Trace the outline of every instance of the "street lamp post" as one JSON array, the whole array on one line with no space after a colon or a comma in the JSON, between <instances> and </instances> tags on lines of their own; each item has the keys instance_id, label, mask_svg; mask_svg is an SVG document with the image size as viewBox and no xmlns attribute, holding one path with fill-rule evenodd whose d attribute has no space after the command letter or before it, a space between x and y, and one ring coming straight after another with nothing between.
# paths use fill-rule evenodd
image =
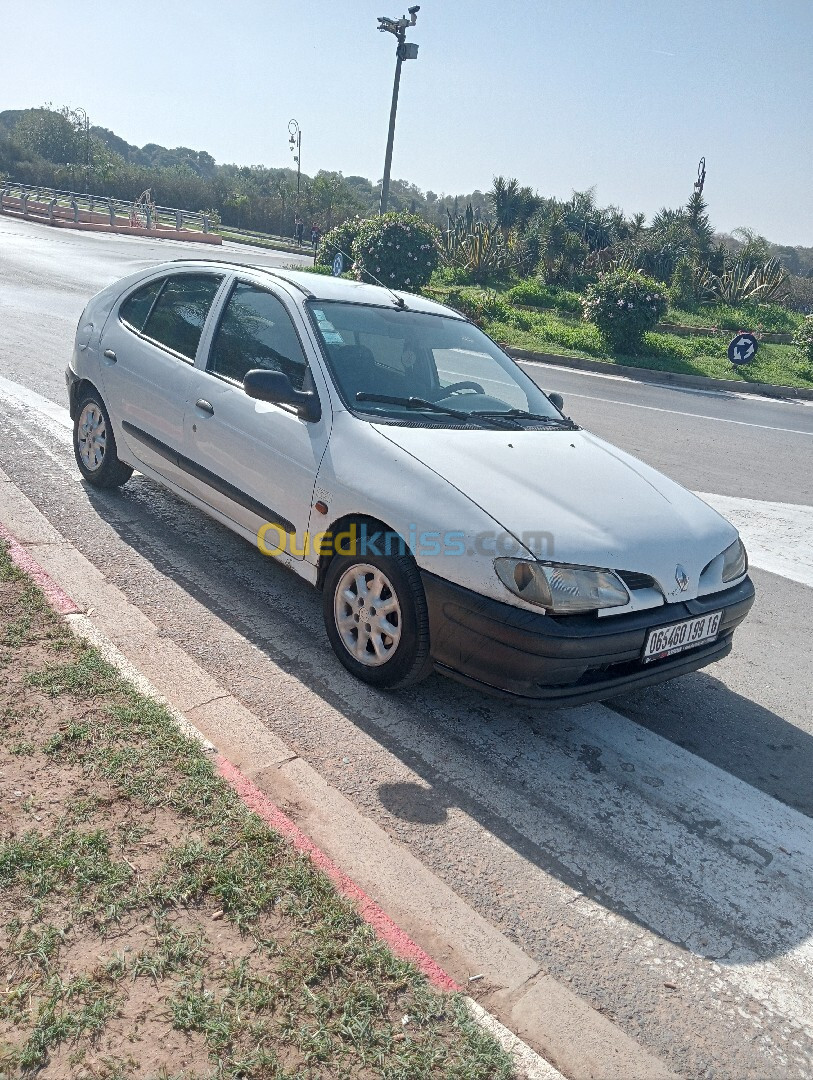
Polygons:
<instances>
[{"instance_id":1,"label":"street lamp post","mask_svg":"<svg viewBox=\"0 0 813 1080\"><path fill-rule=\"evenodd\" d=\"M299 124L296 119L291 119L288 126L289 134L289 147L293 155L293 159L297 165L297 182L295 212L295 219L298 218L299 212L300 183L301 169L301 150L302 132Z\"/></svg>"},{"instance_id":2,"label":"street lamp post","mask_svg":"<svg viewBox=\"0 0 813 1080\"><path fill-rule=\"evenodd\" d=\"M288 126L289 134L289 144L291 152L294 156L293 159L297 164L297 201L300 193L301 155L301 146L302 134L300 126L296 119L291 119Z\"/></svg>"},{"instance_id":3,"label":"street lamp post","mask_svg":"<svg viewBox=\"0 0 813 1080\"><path fill-rule=\"evenodd\" d=\"M86 193L89 189L90 159L90 145L89 118L87 112L82 107L78 107L74 110L81 118L84 126L85 146L85 162L84 166L85 174L85 183Z\"/></svg>"},{"instance_id":4,"label":"street lamp post","mask_svg":"<svg viewBox=\"0 0 813 1080\"><path fill-rule=\"evenodd\" d=\"M417 59L419 45L405 42L406 28L415 25L420 7L416 5L408 9L410 19L405 16L396 20L385 17L379 17L379 31L392 33L397 38L396 64L383 178L380 203L380 214L386 213L388 201L393 147L402 62L409 59Z\"/></svg>"}]
</instances>

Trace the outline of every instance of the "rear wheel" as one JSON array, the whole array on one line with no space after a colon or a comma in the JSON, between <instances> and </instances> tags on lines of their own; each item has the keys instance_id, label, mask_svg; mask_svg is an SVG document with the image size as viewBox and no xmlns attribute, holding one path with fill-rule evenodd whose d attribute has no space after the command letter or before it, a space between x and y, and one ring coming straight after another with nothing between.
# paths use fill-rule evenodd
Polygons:
<instances>
[{"instance_id":1,"label":"rear wheel","mask_svg":"<svg viewBox=\"0 0 813 1080\"><path fill-rule=\"evenodd\" d=\"M83 391L77 404L73 441L75 457L79 468L84 478L93 485L102 488L119 487L132 476L133 469L118 459L115 440L108 413L98 391L92 387Z\"/></svg>"},{"instance_id":2,"label":"rear wheel","mask_svg":"<svg viewBox=\"0 0 813 1080\"><path fill-rule=\"evenodd\" d=\"M383 688L399 688L418 683L430 673L428 612L420 575L413 559L407 555L388 557L366 555L334 556L328 569L323 594L323 612L328 636L335 653L347 670L364 682Z\"/></svg>"}]
</instances>

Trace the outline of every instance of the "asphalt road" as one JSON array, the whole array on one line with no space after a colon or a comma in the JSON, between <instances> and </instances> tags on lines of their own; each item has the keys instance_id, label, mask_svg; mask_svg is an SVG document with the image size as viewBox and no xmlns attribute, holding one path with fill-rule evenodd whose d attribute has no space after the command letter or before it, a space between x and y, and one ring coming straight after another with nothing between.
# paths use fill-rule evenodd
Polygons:
<instances>
[{"instance_id":1,"label":"asphalt road","mask_svg":"<svg viewBox=\"0 0 813 1080\"><path fill-rule=\"evenodd\" d=\"M138 474L118 493L96 493L79 481L64 420L64 369L78 317L87 298L105 283L152 261L190 254L185 245L61 232L0 217L0 377L47 398L25 402L0 381L0 465L43 514L150 618L338 788L546 968L686 1077L800 1077L813 1075L813 910L809 899L813 882L813 652L809 627L811 588L792 576L805 578L813 497L813 410L803 405L671 389L555 369L534 369L539 383L562 394L576 421L650 462L689 487L728 500L755 535L761 562L784 571L753 570L759 601L738 635L733 656L697 674L600 705L556 712L499 703L436 677L409 693L383 694L359 685L332 658L322 626L318 597L307 585L221 527ZM223 247L217 256L279 265L295 259Z\"/></svg>"},{"instance_id":2,"label":"asphalt road","mask_svg":"<svg viewBox=\"0 0 813 1080\"><path fill-rule=\"evenodd\" d=\"M752 396L634 382L623 377L588 374L570 369L523 365L545 389L563 393L567 412L580 424L639 457L690 489L752 499L813 505L813 474L808 467L813 449L813 402L798 400L776 400Z\"/></svg>"}]
</instances>

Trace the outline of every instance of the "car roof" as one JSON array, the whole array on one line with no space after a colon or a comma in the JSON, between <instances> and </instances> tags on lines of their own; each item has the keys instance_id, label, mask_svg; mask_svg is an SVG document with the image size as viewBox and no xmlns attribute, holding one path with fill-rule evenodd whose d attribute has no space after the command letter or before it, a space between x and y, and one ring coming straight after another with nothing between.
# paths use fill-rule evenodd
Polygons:
<instances>
[{"instance_id":1,"label":"car roof","mask_svg":"<svg viewBox=\"0 0 813 1080\"><path fill-rule=\"evenodd\" d=\"M312 299L327 301L336 301L389 308L395 307L394 294L403 300L408 310L455 317L464 321L464 316L450 308L422 296L400 290L391 291L381 286L326 275L227 260L209 259L178 259L163 266L150 268L154 272L178 267L181 263L186 268L197 267L214 270L226 267L237 272L246 271L286 282Z\"/></svg>"}]
</instances>

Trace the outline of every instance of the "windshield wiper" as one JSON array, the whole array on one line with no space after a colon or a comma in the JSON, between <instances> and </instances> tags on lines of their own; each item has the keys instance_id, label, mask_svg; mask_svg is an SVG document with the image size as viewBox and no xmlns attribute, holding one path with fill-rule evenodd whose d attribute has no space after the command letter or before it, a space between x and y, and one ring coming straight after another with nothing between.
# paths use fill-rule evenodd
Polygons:
<instances>
[{"instance_id":1,"label":"windshield wiper","mask_svg":"<svg viewBox=\"0 0 813 1080\"><path fill-rule=\"evenodd\" d=\"M471 415L491 418L500 417L517 420L530 420L542 422L558 426L568 430L578 430L578 425L568 418L538 414L519 409L511 409L507 411L497 410L490 410L474 411Z\"/></svg>"},{"instance_id":2,"label":"windshield wiper","mask_svg":"<svg viewBox=\"0 0 813 1080\"><path fill-rule=\"evenodd\" d=\"M492 415L486 412L474 413L454 409L417 397L401 397L359 392L356 396L356 401L395 405L404 407L409 409L429 411L453 417L468 422L489 420L497 422L497 426L505 426L499 418L504 416L509 422L509 426L515 428L516 424L512 422L513 418L509 414L496 412Z\"/></svg>"}]
</instances>

